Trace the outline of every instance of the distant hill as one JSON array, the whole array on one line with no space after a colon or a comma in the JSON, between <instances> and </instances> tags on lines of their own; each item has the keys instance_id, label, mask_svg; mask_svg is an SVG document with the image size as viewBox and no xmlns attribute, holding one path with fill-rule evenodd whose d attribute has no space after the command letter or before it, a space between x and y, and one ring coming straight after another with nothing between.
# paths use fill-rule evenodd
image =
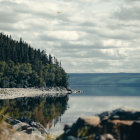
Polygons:
<instances>
[{"instance_id":1,"label":"distant hill","mask_svg":"<svg viewBox=\"0 0 140 140\"><path fill-rule=\"evenodd\" d=\"M56 86L67 87L68 85L68 78L66 73L62 67L61 68L61 63L54 57L53 57L49 54L48 56L45 51L40 51L40 49L37 50L32 48L31 46L20 38L20 41L17 41L8 36L3 34L4 33L0 33L0 88L7 88L18 87L16 88L23 87L21 88L28 87L49 87Z\"/></svg>"},{"instance_id":2,"label":"distant hill","mask_svg":"<svg viewBox=\"0 0 140 140\"><path fill-rule=\"evenodd\" d=\"M70 76L70 80L69 78L70 85L79 85L83 86L81 85L87 86L85 85L90 86L88 85L95 86L136 86L140 87L140 73L84 73L82 74L78 73L80 74L72 73L74 74L69 74Z\"/></svg>"}]
</instances>

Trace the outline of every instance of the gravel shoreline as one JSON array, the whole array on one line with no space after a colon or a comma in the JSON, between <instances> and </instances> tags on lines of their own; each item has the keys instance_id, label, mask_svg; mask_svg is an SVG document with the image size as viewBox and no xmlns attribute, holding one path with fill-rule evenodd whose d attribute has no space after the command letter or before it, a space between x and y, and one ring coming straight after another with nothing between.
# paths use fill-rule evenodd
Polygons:
<instances>
[{"instance_id":1,"label":"gravel shoreline","mask_svg":"<svg viewBox=\"0 0 140 140\"><path fill-rule=\"evenodd\" d=\"M69 89L69 90L65 88L56 87L53 87L49 88L0 88L0 99L11 99L23 97L31 97L42 96L42 97L44 96L47 97L45 96L50 97L58 97L65 96L69 94L80 92L80 91L73 90Z\"/></svg>"}]
</instances>

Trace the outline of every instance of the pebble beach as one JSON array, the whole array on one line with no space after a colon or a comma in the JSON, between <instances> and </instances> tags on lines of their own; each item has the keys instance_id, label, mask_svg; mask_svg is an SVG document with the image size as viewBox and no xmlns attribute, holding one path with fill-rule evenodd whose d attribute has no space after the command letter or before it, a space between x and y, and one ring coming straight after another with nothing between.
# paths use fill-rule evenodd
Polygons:
<instances>
[{"instance_id":1,"label":"pebble beach","mask_svg":"<svg viewBox=\"0 0 140 140\"><path fill-rule=\"evenodd\" d=\"M72 93L76 93L76 91L74 90L68 90L65 88L53 87L51 88L0 88L0 99L11 99L25 97L34 97L41 96L56 97L65 96Z\"/></svg>"}]
</instances>

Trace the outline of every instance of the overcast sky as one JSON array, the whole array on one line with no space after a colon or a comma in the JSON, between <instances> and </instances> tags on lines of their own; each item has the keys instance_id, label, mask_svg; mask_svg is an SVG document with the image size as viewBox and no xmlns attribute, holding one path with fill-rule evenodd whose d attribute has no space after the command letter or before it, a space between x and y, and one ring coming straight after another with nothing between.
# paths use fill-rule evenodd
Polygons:
<instances>
[{"instance_id":1,"label":"overcast sky","mask_svg":"<svg viewBox=\"0 0 140 140\"><path fill-rule=\"evenodd\" d=\"M46 52L52 54L62 61L62 64L66 72L84 73L85 72L91 73L92 72L140 72L140 0L0 0L0 31L6 34L11 34L14 39L19 39L21 37L26 41L30 43L32 47L41 49L46 50Z\"/></svg>"}]
</instances>

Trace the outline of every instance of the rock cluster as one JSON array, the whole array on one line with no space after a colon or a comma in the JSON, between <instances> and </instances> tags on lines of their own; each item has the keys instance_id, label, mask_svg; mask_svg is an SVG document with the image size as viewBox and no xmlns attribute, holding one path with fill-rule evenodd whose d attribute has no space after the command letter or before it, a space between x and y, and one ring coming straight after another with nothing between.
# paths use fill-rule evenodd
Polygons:
<instances>
[{"instance_id":1,"label":"rock cluster","mask_svg":"<svg viewBox=\"0 0 140 140\"><path fill-rule=\"evenodd\" d=\"M13 128L16 132L21 132L27 134L29 134L40 137L42 140L43 138L43 136L47 136L47 132L45 128L41 124L30 119L29 119L22 117L18 119L12 119L11 117L7 117L5 121L9 124L11 124Z\"/></svg>"},{"instance_id":2,"label":"rock cluster","mask_svg":"<svg viewBox=\"0 0 140 140\"><path fill-rule=\"evenodd\" d=\"M98 115L90 117L84 118L79 118L72 126L66 125L64 129L64 132L57 140L101 140L139 140L140 138L140 111L134 110L135 109L124 108L120 108L122 109L118 109L111 111L102 113Z\"/></svg>"}]
</instances>

